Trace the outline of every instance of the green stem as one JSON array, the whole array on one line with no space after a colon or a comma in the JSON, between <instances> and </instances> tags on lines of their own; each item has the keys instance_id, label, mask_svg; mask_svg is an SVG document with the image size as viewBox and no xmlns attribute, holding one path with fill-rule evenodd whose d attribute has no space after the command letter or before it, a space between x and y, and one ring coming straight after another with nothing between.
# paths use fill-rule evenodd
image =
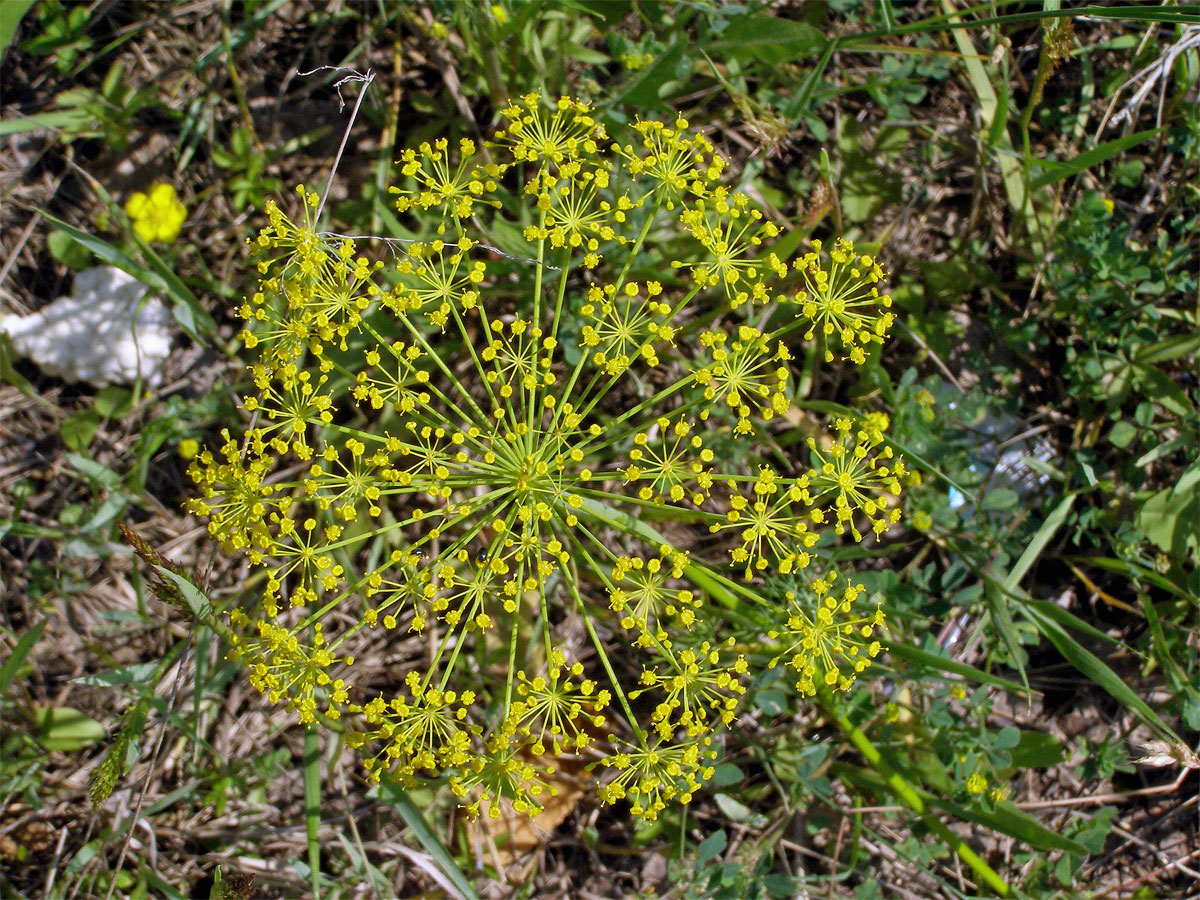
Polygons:
<instances>
[{"instance_id":1,"label":"green stem","mask_svg":"<svg viewBox=\"0 0 1200 900\"><path fill-rule=\"evenodd\" d=\"M930 829L953 850L956 855L973 870L978 877L992 892L1001 897L1013 896L1012 888L981 858L970 847L965 841L929 812L928 807L918 791L886 761L864 732L836 709L829 691L821 691L821 702L827 714L873 768L883 776L889 786L905 805L915 812Z\"/></svg>"}]
</instances>

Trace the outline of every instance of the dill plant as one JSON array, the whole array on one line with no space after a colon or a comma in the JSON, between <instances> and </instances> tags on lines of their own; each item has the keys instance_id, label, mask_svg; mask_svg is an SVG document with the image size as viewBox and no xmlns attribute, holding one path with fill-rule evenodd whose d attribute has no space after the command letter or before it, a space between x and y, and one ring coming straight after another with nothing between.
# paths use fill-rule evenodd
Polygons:
<instances>
[{"instance_id":1,"label":"dill plant","mask_svg":"<svg viewBox=\"0 0 1200 900\"><path fill-rule=\"evenodd\" d=\"M730 584L776 622L767 636L803 694L847 688L880 650L881 611L864 607L861 586L820 564L814 549L823 531L881 533L899 518L897 499L907 472L885 442L886 415L838 418L827 441L810 441L811 464L782 471L752 459L768 429L788 409L790 337L821 342L825 359L861 363L893 322L879 266L842 239L786 262L768 250L778 231L747 198L721 184L725 161L685 122L638 121L628 142L611 141L585 104L565 97L548 108L533 94L501 111L504 123L485 147L442 140L403 152L395 206L415 222L432 222L428 239L391 243L391 262L368 262L353 239L317 231L318 195L299 187L300 216L268 203L269 225L249 243L262 284L243 306L245 347L257 352L244 434L197 456L190 467L200 495L190 503L216 539L266 573L261 601L232 611L233 656L243 661L254 686L306 724L341 718L372 779L442 780L472 814L506 800L517 812L535 814L552 787L556 759L578 753L602 767L598 796L654 820L670 801L686 803L711 774L721 729L733 723L753 670L725 631L728 616L712 587ZM389 694L356 683L351 646L392 644L418 634L427 653ZM517 221L512 197L529 208L521 234L530 251L505 279L495 275L499 256L481 240L486 222ZM698 523L734 572L720 575L649 523ZM656 279L634 280L648 243L666 236L687 249ZM763 600L753 585L775 573L799 585L783 606ZM716 458L713 435L742 448L740 459Z\"/></svg>"}]
</instances>

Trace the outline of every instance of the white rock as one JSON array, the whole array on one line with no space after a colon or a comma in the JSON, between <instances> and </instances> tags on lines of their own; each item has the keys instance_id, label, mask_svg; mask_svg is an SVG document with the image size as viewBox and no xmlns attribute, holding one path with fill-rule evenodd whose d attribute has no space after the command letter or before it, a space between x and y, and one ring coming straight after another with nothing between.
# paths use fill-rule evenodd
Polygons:
<instances>
[{"instance_id":1,"label":"white rock","mask_svg":"<svg viewBox=\"0 0 1200 900\"><path fill-rule=\"evenodd\" d=\"M34 361L45 372L68 381L84 381L98 387L119 383L133 383L140 376L145 386L156 387L162 380L162 367L169 354L172 335L172 314L159 298L147 295L148 289L134 277L115 267L103 266L86 269L76 274L72 296L62 297L30 316L11 315L0 318L0 330L7 333L15 352Z\"/></svg>"}]
</instances>

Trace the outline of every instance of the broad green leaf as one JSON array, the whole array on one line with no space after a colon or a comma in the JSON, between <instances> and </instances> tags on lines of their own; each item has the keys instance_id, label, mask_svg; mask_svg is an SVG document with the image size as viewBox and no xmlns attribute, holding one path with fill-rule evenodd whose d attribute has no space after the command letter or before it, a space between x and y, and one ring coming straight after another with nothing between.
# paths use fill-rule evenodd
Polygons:
<instances>
[{"instance_id":1,"label":"broad green leaf","mask_svg":"<svg viewBox=\"0 0 1200 900\"><path fill-rule=\"evenodd\" d=\"M179 589L184 600L197 620L207 625L213 625L216 621L210 599L189 581L181 576L161 566L155 566L156 571L164 577L175 583Z\"/></svg>"},{"instance_id":2,"label":"broad green leaf","mask_svg":"<svg viewBox=\"0 0 1200 900\"><path fill-rule=\"evenodd\" d=\"M1022 730L1017 745L1011 749L1012 766L1017 769L1036 768L1046 768L1059 764L1065 757L1065 751L1062 742L1051 734L1028 730Z\"/></svg>"},{"instance_id":3,"label":"broad green leaf","mask_svg":"<svg viewBox=\"0 0 1200 900\"><path fill-rule=\"evenodd\" d=\"M15 134L46 129L71 133L81 131L91 123L92 118L85 110L77 108L68 108L54 110L29 116L18 116L0 121L0 138ZM0 8L5 4L0 3Z\"/></svg>"},{"instance_id":4,"label":"broad green leaf","mask_svg":"<svg viewBox=\"0 0 1200 900\"><path fill-rule=\"evenodd\" d=\"M36 735L37 739L47 751L73 752L94 745L105 737L106 731L100 723L72 707L36 707L33 711L38 730Z\"/></svg>"},{"instance_id":5,"label":"broad green leaf","mask_svg":"<svg viewBox=\"0 0 1200 900\"><path fill-rule=\"evenodd\" d=\"M47 238L46 245L52 257L74 270L81 270L89 266L92 260L91 254L88 250L62 231L53 230Z\"/></svg>"},{"instance_id":6,"label":"broad green leaf","mask_svg":"<svg viewBox=\"0 0 1200 900\"><path fill-rule=\"evenodd\" d=\"M82 684L92 686L110 686L136 684L144 683L157 667L157 663L143 663L110 670L92 675L83 676L73 679L71 683Z\"/></svg>"},{"instance_id":7,"label":"broad green leaf","mask_svg":"<svg viewBox=\"0 0 1200 900\"><path fill-rule=\"evenodd\" d=\"M117 418L124 415L131 409L134 398L132 392L129 388L113 385L100 389L93 402L93 408L101 415L106 418Z\"/></svg>"},{"instance_id":8,"label":"broad green leaf","mask_svg":"<svg viewBox=\"0 0 1200 900\"><path fill-rule=\"evenodd\" d=\"M1170 413L1183 418L1192 414L1193 406L1187 394L1178 383L1157 367L1136 362L1132 365L1140 378L1147 383L1146 394Z\"/></svg>"},{"instance_id":9,"label":"broad green leaf","mask_svg":"<svg viewBox=\"0 0 1200 900\"><path fill-rule=\"evenodd\" d=\"M988 511L1004 511L1014 509L1019 502L1019 496L1013 488L999 487L988 491L984 495L981 502L981 508Z\"/></svg>"},{"instance_id":10,"label":"broad green leaf","mask_svg":"<svg viewBox=\"0 0 1200 900\"><path fill-rule=\"evenodd\" d=\"M1010 750L1018 745L1020 738L1020 730L1014 726L1009 725L997 732L994 744L995 749L1000 750Z\"/></svg>"},{"instance_id":11,"label":"broad green leaf","mask_svg":"<svg viewBox=\"0 0 1200 900\"><path fill-rule=\"evenodd\" d=\"M1173 453L1189 444L1189 436L1181 434L1160 444L1145 453L1134 462L1137 467L1144 467L1157 460Z\"/></svg>"},{"instance_id":12,"label":"broad green leaf","mask_svg":"<svg viewBox=\"0 0 1200 900\"><path fill-rule=\"evenodd\" d=\"M66 461L73 467L90 480L103 487L112 490L118 489L122 478L111 469L85 456L75 453L65 454Z\"/></svg>"},{"instance_id":13,"label":"broad green leaf","mask_svg":"<svg viewBox=\"0 0 1200 900\"><path fill-rule=\"evenodd\" d=\"M701 867L718 856L727 846L728 840L726 832L722 829L718 829L702 841L697 849L697 862Z\"/></svg>"},{"instance_id":14,"label":"broad green leaf","mask_svg":"<svg viewBox=\"0 0 1200 900\"><path fill-rule=\"evenodd\" d=\"M3 0L0 4L0 62L2 62L13 39L17 28L21 20L32 6L35 0Z\"/></svg>"},{"instance_id":15,"label":"broad green leaf","mask_svg":"<svg viewBox=\"0 0 1200 900\"><path fill-rule=\"evenodd\" d=\"M1136 518L1137 525L1152 542L1181 562L1188 557L1200 559L1200 463L1196 463L1184 471L1176 485L1158 492L1145 501Z\"/></svg>"},{"instance_id":16,"label":"broad green leaf","mask_svg":"<svg viewBox=\"0 0 1200 900\"><path fill-rule=\"evenodd\" d=\"M1115 423L1108 433L1108 441L1120 449L1126 448L1137 436L1139 431L1134 425L1127 421L1122 420Z\"/></svg>"},{"instance_id":17,"label":"broad green leaf","mask_svg":"<svg viewBox=\"0 0 1200 900\"><path fill-rule=\"evenodd\" d=\"M753 817L753 813L751 809L728 794L719 793L714 795L714 800L726 818L733 822L745 822Z\"/></svg>"},{"instance_id":18,"label":"broad green leaf","mask_svg":"<svg viewBox=\"0 0 1200 900\"><path fill-rule=\"evenodd\" d=\"M93 409L86 409L69 417L63 421L60 427L60 436L63 443L68 449L81 453L86 451L90 445L101 419L100 413Z\"/></svg>"},{"instance_id":19,"label":"broad green leaf","mask_svg":"<svg viewBox=\"0 0 1200 900\"><path fill-rule=\"evenodd\" d=\"M22 665L34 645L41 636L49 620L43 619L25 631L18 640L10 655L0 668L0 695L3 695Z\"/></svg>"}]
</instances>

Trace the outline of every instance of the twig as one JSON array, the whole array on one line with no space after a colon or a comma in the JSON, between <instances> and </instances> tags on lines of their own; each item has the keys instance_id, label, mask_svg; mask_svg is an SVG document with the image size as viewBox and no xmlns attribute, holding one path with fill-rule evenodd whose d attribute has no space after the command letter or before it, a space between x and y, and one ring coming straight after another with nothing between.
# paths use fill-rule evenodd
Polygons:
<instances>
[{"instance_id":1,"label":"twig","mask_svg":"<svg viewBox=\"0 0 1200 900\"><path fill-rule=\"evenodd\" d=\"M338 90L340 112L346 107L341 92L341 86L347 82L356 81L364 83L356 99L344 132L343 137L330 170L326 185L313 222L319 222L333 183L337 170L362 101L375 77L369 68L365 75L347 67L339 67L324 65L307 72L298 73L301 78L326 69L352 72L335 83L334 87Z\"/></svg>"}]
</instances>

